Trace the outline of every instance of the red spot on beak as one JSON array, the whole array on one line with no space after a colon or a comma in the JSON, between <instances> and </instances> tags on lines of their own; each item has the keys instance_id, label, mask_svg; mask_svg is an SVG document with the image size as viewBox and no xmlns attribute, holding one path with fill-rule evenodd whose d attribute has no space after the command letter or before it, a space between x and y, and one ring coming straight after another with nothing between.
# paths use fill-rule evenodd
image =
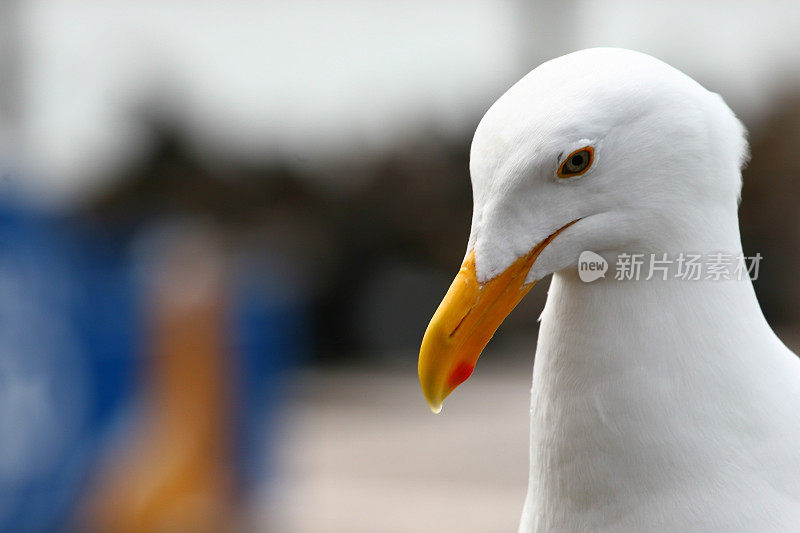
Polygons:
<instances>
[{"instance_id":1,"label":"red spot on beak","mask_svg":"<svg viewBox=\"0 0 800 533\"><path fill-rule=\"evenodd\" d=\"M451 373L448 379L448 385L453 389L468 379L471 375L475 367L465 362L460 362Z\"/></svg>"}]
</instances>

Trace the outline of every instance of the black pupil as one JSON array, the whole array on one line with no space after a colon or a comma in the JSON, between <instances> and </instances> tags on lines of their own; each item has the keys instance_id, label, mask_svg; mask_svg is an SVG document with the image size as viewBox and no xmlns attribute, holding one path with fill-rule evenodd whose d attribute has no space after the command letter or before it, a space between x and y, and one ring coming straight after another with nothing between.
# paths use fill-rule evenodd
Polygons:
<instances>
[{"instance_id":1,"label":"black pupil","mask_svg":"<svg viewBox=\"0 0 800 533\"><path fill-rule=\"evenodd\" d=\"M574 167L578 167L582 165L584 160L583 156L580 154L575 154L571 159L571 163Z\"/></svg>"}]
</instances>

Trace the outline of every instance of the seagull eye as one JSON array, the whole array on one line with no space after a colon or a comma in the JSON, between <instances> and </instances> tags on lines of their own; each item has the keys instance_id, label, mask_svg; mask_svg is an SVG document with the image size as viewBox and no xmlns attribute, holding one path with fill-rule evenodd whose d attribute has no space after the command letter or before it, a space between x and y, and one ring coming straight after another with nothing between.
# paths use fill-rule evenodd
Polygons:
<instances>
[{"instance_id":1,"label":"seagull eye","mask_svg":"<svg viewBox=\"0 0 800 533\"><path fill-rule=\"evenodd\" d=\"M594 151L592 147L587 146L570 153L561 164L557 173L558 177L565 178L581 175L589 169L593 160Z\"/></svg>"}]
</instances>

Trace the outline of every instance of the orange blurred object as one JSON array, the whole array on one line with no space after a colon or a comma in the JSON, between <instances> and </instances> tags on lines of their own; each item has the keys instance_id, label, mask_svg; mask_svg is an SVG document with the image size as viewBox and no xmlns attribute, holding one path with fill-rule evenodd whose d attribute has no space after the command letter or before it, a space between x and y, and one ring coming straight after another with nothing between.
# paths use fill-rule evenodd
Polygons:
<instances>
[{"instance_id":1,"label":"orange blurred object","mask_svg":"<svg viewBox=\"0 0 800 533\"><path fill-rule=\"evenodd\" d=\"M178 242L168 241L150 274L155 282L149 285L147 306L149 338L143 389L143 416L125 443L114 451L88 496L80 517L80 529L98 532L197 532L230 530L234 519L231 438L232 432L228 388L230 376L225 335L225 281L223 256L215 240L206 234L178 234Z\"/></svg>"}]
</instances>

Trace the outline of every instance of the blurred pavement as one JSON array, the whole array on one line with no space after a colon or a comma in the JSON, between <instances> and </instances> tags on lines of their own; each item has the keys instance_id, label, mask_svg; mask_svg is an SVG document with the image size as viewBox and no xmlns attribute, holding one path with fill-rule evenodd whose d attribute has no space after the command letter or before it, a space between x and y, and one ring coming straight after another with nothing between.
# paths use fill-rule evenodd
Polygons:
<instances>
[{"instance_id":1,"label":"blurred pavement","mask_svg":"<svg viewBox=\"0 0 800 533\"><path fill-rule=\"evenodd\" d=\"M448 399L440 416L433 415L426 406L413 370L402 373L371 373L339 370L310 371L298 382L293 401L285 415L282 446L277 459L280 469L273 485L273 504L263 511L272 530L290 533L381 533L457 531L461 533L516 530L526 490L528 471L528 421L531 374L529 367L515 363L515 367L502 369L480 363L473 377Z\"/></svg>"},{"instance_id":2,"label":"blurred pavement","mask_svg":"<svg viewBox=\"0 0 800 533\"><path fill-rule=\"evenodd\" d=\"M535 340L530 339L530 358L522 357L529 347L516 344L497 354L490 347L477 366L474 375L448 398L440 415L433 415L427 408L418 384L415 368L399 371L343 369L307 370L296 383L284 419L277 458L278 472L259 512L260 520L254 529L287 533L476 533L516 531L527 487L529 438L529 401ZM778 330L780 338L793 350L800 353L800 336L793 330Z\"/></svg>"}]
</instances>

